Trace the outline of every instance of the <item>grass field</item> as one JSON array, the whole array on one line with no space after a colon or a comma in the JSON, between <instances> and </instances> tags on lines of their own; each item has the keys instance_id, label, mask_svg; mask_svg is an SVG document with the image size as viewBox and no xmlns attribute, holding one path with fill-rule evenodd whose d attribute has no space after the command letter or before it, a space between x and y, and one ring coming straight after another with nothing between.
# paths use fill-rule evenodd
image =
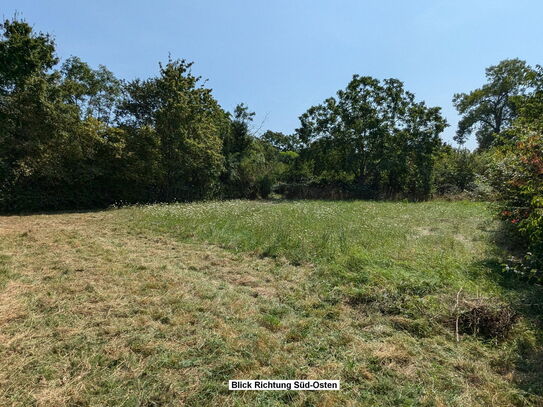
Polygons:
<instances>
[{"instance_id":1,"label":"grass field","mask_svg":"<svg viewBox=\"0 0 543 407\"><path fill-rule=\"evenodd\" d=\"M503 273L500 263L504 254L495 242L499 228L485 204L465 202L396 203L373 202L337 202L233 201L135 207L98 212L0 217L0 406L179 406L416 406L543 406L543 356L541 323L543 290ZM455 317L470 303L511 308L520 316L506 339L471 334L456 330ZM340 392L228 392L228 379L341 379Z\"/></svg>"}]
</instances>

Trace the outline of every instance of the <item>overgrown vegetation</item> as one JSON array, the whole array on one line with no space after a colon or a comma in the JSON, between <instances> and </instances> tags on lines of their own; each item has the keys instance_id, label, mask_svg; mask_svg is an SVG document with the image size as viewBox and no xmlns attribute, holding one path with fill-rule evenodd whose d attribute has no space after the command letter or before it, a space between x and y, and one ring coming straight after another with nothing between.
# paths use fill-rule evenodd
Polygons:
<instances>
[{"instance_id":1,"label":"overgrown vegetation","mask_svg":"<svg viewBox=\"0 0 543 407\"><path fill-rule=\"evenodd\" d=\"M509 231L517 255L512 257L507 270L521 274L532 281L542 281L543 259L543 80L543 69L540 65L534 69L521 60L507 60L486 70L489 82L469 95L455 95L460 113L464 114L458 132L458 139L463 141L465 134L476 128L479 145L479 154L473 154L475 170L474 175L482 184L487 186L486 198L496 200L500 218L506 221L505 230Z\"/></svg>"},{"instance_id":2,"label":"overgrown vegetation","mask_svg":"<svg viewBox=\"0 0 543 407\"><path fill-rule=\"evenodd\" d=\"M520 257L520 263L515 261L509 266L512 270L520 273L529 279L538 282L543 282L543 131L540 115L535 122L522 117L516 126L510 130L511 140L493 151L491 164L487 170L488 177L494 184L498 193L501 210L501 218L505 220L508 228L516 238L516 246L522 249L524 254Z\"/></svg>"},{"instance_id":3,"label":"overgrown vegetation","mask_svg":"<svg viewBox=\"0 0 543 407\"><path fill-rule=\"evenodd\" d=\"M337 98L329 98L322 104L311 108L300 117L301 127L298 131L300 138L308 147L305 153L312 165L312 172L318 177L349 180L368 188L376 197L411 197L415 199L424 199L430 197L432 181L433 155L439 145L439 135L446 126L446 121L441 117L440 108L429 108L422 102L416 102L413 94L404 90L401 80L389 79L382 83L370 77L360 77L355 75L345 90L338 91Z\"/></svg>"}]
</instances>

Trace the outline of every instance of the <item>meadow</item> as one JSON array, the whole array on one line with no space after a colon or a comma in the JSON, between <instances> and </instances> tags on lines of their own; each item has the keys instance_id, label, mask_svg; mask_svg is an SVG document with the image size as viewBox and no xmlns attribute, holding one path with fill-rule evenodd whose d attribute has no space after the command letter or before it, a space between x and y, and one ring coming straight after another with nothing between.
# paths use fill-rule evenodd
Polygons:
<instances>
[{"instance_id":1,"label":"meadow","mask_svg":"<svg viewBox=\"0 0 543 407\"><path fill-rule=\"evenodd\" d=\"M269 201L234 201L138 206L94 212L0 217L0 405L80 406L84 405L161 406L165 405L286 406L534 406L543 404L541 304L542 289L504 271L504 248L499 225L487 203L466 202ZM340 379L341 392L228 392L228 379ZM483 326L484 318L466 319L475 308L515 316L501 321L507 328Z\"/></svg>"}]
</instances>

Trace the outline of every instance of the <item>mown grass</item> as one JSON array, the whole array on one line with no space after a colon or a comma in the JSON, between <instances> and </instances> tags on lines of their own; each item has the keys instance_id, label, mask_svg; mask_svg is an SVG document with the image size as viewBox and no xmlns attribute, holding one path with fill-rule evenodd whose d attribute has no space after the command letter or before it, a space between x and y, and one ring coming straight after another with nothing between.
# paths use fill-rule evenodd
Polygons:
<instances>
[{"instance_id":1,"label":"mown grass","mask_svg":"<svg viewBox=\"0 0 543 407\"><path fill-rule=\"evenodd\" d=\"M485 204L465 202L394 203L374 202L230 202L146 206L84 214L0 218L0 405L11 405L234 406L534 406L543 404L540 289L500 272L500 249L492 242L498 226ZM521 316L507 340L497 340L462 334L458 343L451 320L459 290L462 297L509 303ZM228 379L341 379L341 392L228 392Z\"/></svg>"}]
</instances>

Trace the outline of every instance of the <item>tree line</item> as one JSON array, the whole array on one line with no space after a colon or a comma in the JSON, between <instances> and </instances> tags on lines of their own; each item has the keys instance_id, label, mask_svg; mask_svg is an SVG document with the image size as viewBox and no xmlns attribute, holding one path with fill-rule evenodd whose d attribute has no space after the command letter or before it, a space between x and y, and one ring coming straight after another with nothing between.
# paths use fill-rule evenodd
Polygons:
<instances>
[{"instance_id":1,"label":"tree line","mask_svg":"<svg viewBox=\"0 0 543 407\"><path fill-rule=\"evenodd\" d=\"M103 65L93 68L76 56L62 61L56 56L54 39L48 34L35 31L25 20L11 19L0 25L0 211L52 210L103 207L113 204L186 201L215 198L265 198L275 191L291 197L312 197L317 189L321 198L350 197L424 200L436 195L474 197L501 202L500 216L514 228L516 236L528 243L529 270L540 269L543 237L543 148L543 71L540 66L532 67L520 59L505 60L486 70L487 82L480 88L453 96L453 102L461 117L454 139L461 145L457 149L443 142L439 136L448 125L439 107L432 107L419 100L397 79L380 80L355 74L346 87L301 115L299 128L291 135L270 130L258 135L252 128L254 113L241 103L231 113L222 108L202 78L194 74L189 61L171 59L160 65L155 77L128 81L119 79ZM479 145L474 153L461 147L472 134Z\"/></svg>"},{"instance_id":2,"label":"tree line","mask_svg":"<svg viewBox=\"0 0 543 407\"><path fill-rule=\"evenodd\" d=\"M404 196L425 200L432 192L433 154L440 144L439 134L446 125L438 107L428 107L403 88L403 83L395 79L380 81L370 77L355 76L345 89L319 106L312 107L300 117L300 128L291 136L269 130L261 135L254 134L251 123L255 114L242 103L229 113L222 108L202 79L192 72L192 62L171 59L159 66L158 75L147 79L120 80L104 66L93 68L75 56L61 62L56 56L54 39L47 34L36 32L26 22L15 19L3 22L0 44L0 208L5 211L70 209L106 206L115 203L167 202L214 198L247 198L268 197L275 185L294 183L342 183L366 191L367 197L389 197Z\"/></svg>"}]
</instances>

